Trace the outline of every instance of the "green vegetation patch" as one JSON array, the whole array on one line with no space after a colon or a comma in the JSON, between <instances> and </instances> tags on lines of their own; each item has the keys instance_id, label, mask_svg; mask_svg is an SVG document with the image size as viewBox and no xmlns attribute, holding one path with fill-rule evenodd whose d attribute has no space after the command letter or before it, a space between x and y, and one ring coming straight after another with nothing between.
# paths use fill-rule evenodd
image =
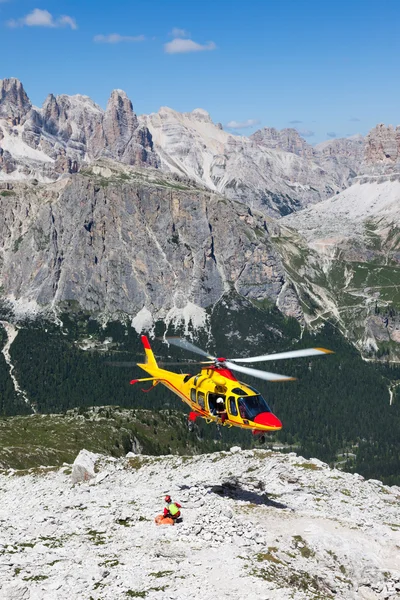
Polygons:
<instances>
[{"instance_id":1,"label":"green vegetation patch","mask_svg":"<svg viewBox=\"0 0 400 600\"><path fill-rule=\"evenodd\" d=\"M308 470L321 470L321 467L318 466L313 463L295 463L294 466Z\"/></svg>"},{"instance_id":2,"label":"green vegetation patch","mask_svg":"<svg viewBox=\"0 0 400 600\"><path fill-rule=\"evenodd\" d=\"M293 536L293 537L295 548L298 549L303 558L307 558L307 559L315 556L315 552L310 548L309 547L304 539L299 535L298 535Z\"/></svg>"},{"instance_id":3,"label":"green vegetation patch","mask_svg":"<svg viewBox=\"0 0 400 600\"><path fill-rule=\"evenodd\" d=\"M275 557L273 553L270 550L266 553L258 553L256 556L257 561L260 562L268 561L277 564L284 564L282 561Z\"/></svg>"}]
</instances>

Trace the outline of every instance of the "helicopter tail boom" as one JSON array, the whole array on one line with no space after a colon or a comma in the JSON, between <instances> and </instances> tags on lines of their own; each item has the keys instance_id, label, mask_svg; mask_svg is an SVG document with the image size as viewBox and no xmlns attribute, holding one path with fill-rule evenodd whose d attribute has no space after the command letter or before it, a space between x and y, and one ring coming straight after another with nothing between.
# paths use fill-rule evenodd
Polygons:
<instances>
[{"instance_id":1,"label":"helicopter tail boom","mask_svg":"<svg viewBox=\"0 0 400 600\"><path fill-rule=\"evenodd\" d=\"M141 335L141 340L143 344L145 353L145 364L149 365L149 366L155 368L153 367L158 368L158 365L148 339L145 335Z\"/></svg>"}]
</instances>

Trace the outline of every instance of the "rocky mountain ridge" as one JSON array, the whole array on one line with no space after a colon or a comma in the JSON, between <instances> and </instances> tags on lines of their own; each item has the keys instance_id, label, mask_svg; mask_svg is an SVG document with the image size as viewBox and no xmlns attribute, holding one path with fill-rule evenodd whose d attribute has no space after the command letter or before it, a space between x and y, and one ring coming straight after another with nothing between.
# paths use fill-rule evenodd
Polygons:
<instances>
[{"instance_id":1,"label":"rocky mountain ridge","mask_svg":"<svg viewBox=\"0 0 400 600\"><path fill-rule=\"evenodd\" d=\"M399 200L400 196L400 175L382 175L358 178L356 183L340 194L298 214L296 219L290 216L282 220L283 224L295 229L307 240L309 250L314 256L318 256L325 276L324 289L330 291L328 303L320 297L320 314L327 318L333 317L340 325L343 331L350 339L355 340L360 350L374 352L384 348L384 354L398 358L398 345L400 341L400 319L398 313L400 302L399 290L400 276ZM305 286L314 297L321 283L321 279L306 266L307 259L301 268L308 272L308 279Z\"/></svg>"},{"instance_id":2,"label":"rocky mountain ridge","mask_svg":"<svg viewBox=\"0 0 400 600\"><path fill-rule=\"evenodd\" d=\"M278 132L272 128L265 128L248 137L226 133L219 124L214 124L206 111L198 108L190 113L179 113L168 108L161 108L157 114L138 116L134 113L131 101L122 90L113 90L105 112L87 96L48 95L41 109L32 105L21 83L16 79L0 80L0 180L37 179L46 183L58 179L62 174L77 172L84 163L90 163L103 156L130 165L155 167L191 178L212 190L242 201L267 213L278 216L317 202L346 188L360 169L362 141L335 140L321 149L309 146L293 128ZM372 136L368 143L373 144Z\"/></svg>"},{"instance_id":3,"label":"rocky mountain ridge","mask_svg":"<svg viewBox=\"0 0 400 600\"><path fill-rule=\"evenodd\" d=\"M0 192L1 222L0 273L3 297L11 301L16 309L20 306L35 312L59 306L66 302L76 302L82 309L115 317L122 314L135 317L138 330L151 327L155 320L181 318L198 326L205 325L205 308L214 304L231 289L243 296L279 304L283 313L301 318L299 302L286 279L280 257L270 240L269 225L262 214L187 181L168 176L152 169L141 170L108 161L103 161L51 184L2 184L9 187Z\"/></svg>"},{"instance_id":4,"label":"rocky mountain ridge","mask_svg":"<svg viewBox=\"0 0 400 600\"><path fill-rule=\"evenodd\" d=\"M3 298L25 313L57 308L67 302L76 302L85 310L116 317L121 314L133 317L138 328L150 328L158 318L205 325L205 309L231 290L259 303L277 306L286 315L315 327L327 318L339 323L342 331L361 348L377 351L382 343L397 348L397 278L398 255L396 194L397 130L380 125L367 136L332 140L311 148L294 129L265 128L248 138L227 133L202 108L183 114L164 107L156 114L138 117L125 93L114 89L105 112L86 96L48 96L40 110L32 105L19 80L0 81L0 204L3 217L1 222L0 277ZM374 183L392 199L382 216L369 209ZM362 272L373 260L377 260L372 276L362 277ZM276 222L269 215L278 217L294 211L295 215Z\"/></svg>"},{"instance_id":5,"label":"rocky mountain ridge","mask_svg":"<svg viewBox=\"0 0 400 600\"><path fill-rule=\"evenodd\" d=\"M153 151L151 137L147 129L139 123L131 102L122 90L113 90L105 112L88 97L79 95L73 96L61 95L56 97L51 94L45 100L41 109L32 106L20 82L16 79L0 80L0 179L7 180L36 179L49 182L58 178L64 173L76 173L84 161L91 161L100 156L106 156L127 164L157 166L158 161Z\"/></svg>"},{"instance_id":6,"label":"rocky mountain ridge","mask_svg":"<svg viewBox=\"0 0 400 600\"><path fill-rule=\"evenodd\" d=\"M81 452L73 465L53 470L43 467L24 474L12 471L0 475L2 488L2 524L0 582L4 600L29 600L50 595L58 599L90 596L96 600L127 597L166 598L181 600L187 597L209 599L213 598L282 600L289 597L295 599L388 600L398 598L400 588L399 553L399 488L383 486L380 482L330 469L321 461L259 450L243 451L234 446L231 451L191 457L155 457L130 455L122 460ZM155 527L154 518L162 510L165 493L182 504L183 522L171 527Z\"/></svg>"}]
</instances>

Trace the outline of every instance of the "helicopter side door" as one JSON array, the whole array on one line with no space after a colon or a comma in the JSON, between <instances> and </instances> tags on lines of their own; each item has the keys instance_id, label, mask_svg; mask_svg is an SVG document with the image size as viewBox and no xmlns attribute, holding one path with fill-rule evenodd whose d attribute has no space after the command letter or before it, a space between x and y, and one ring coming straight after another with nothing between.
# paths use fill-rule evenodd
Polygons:
<instances>
[{"instance_id":1,"label":"helicopter side door","mask_svg":"<svg viewBox=\"0 0 400 600\"><path fill-rule=\"evenodd\" d=\"M241 423L242 419L241 421L240 415L238 410L237 401L235 397L230 395L227 399L226 403L228 415L229 420L236 423Z\"/></svg>"}]
</instances>

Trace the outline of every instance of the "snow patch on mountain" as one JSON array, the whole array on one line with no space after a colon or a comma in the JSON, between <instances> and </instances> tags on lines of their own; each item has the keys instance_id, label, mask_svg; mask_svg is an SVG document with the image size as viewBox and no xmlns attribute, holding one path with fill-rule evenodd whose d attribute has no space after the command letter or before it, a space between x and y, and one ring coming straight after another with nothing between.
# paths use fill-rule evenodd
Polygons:
<instances>
[{"instance_id":1,"label":"snow patch on mountain","mask_svg":"<svg viewBox=\"0 0 400 600\"><path fill-rule=\"evenodd\" d=\"M391 178L377 177L362 178L341 193L326 200L312 207L307 208L294 216L290 215L284 218L283 223L296 229L310 241L310 245L320 250L335 244L341 239L346 239L362 232L364 221L369 218L386 218L398 222L400 215L400 180Z\"/></svg>"},{"instance_id":2,"label":"snow patch on mountain","mask_svg":"<svg viewBox=\"0 0 400 600\"><path fill-rule=\"evenodd\" d=\"M3 137L0 141L0 147L4 150L9 151L14 157L25 158L35 161L53 163L54 159L44 153L43 151L32 148L24 142L21 136L23 130L22 126L14 127L11 135L3 125L2 131ZM0 128L2 124L0 120Z\"/></svg>"},{"instance_id":3,"label":"snow patch on mountain","mask_svg":"<svg viewBox=\"0 0 400 600\"><path fill-rule=\"evenodd\" d=\"M139 334L145 331L149 331L153 329L154 323L152 315L150 311L144 306L136 315L132 320L131 325L137 332Z\"/></svg>"},{"instance_id":4,"label":"snow patch on mountain","mask_svg":"<svg viewBox=\"0 0 400 600\"><path fill-rule=\"evenodd\" d=\"M191 336L191 328L195 330L203 329L207 326L208 320L208 316L205 309L191 302L187 302L187 304L181 307L176 305L170 309L165 318L165 322L167 327L172 323L175 328L184 325L184 336Z\"/></svg>"}]
</instances>

